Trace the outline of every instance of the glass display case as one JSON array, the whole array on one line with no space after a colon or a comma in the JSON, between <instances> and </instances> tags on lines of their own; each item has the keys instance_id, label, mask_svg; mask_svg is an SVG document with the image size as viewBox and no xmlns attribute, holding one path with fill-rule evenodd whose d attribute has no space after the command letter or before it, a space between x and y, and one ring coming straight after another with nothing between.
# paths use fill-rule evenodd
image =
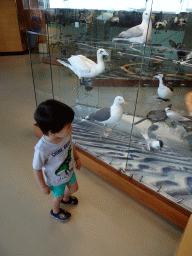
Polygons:
<instances>
[{"instance_id":1,"label":"glass display case","mask_svg":"<svg viewBox=\"0 0 192 256\"><path fill-rule=\"evenodd\" d=\"M107 165L112 167L118 172L137 181L183 208L192 212L192 71L192 5L189 0L178 0L171 4L166 1L137 0L132 3L121 1L116 2L112 1L90 3L90 1L64 1L23 0L24 4L27 30L36 99L37 104L49 98L55 98L71 106L75 112L75 119L73 125L73 138L76 146Z\"/></svg>"}]
</instances>

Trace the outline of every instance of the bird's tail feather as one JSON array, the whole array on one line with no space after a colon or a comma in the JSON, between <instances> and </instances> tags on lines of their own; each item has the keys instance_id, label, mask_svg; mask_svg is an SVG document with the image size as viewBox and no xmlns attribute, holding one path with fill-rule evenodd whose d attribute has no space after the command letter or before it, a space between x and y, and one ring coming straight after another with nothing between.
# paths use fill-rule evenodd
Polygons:
<instances>
[{"instance_id":1,"label":"bird's tail feather","mask_svg":"<svg viewBox=\"0 0 192 256\"><path fill-rule=\"evenodd\" d=\"M58 62L63 65L67 67L71 67L71 65L65 61L58 59L57 60Z\"/></svg>"},{"instance_id":2,"label":"bird's tail feather","mask_svg":"<svg viewBox=\"0 0 192 256\"><path fill-rule=\"evenodd\" d=\"M133 124L136 125L146 120L148 118L145 117L143 118L138 121Z\"/></svg>"}]
</instances>

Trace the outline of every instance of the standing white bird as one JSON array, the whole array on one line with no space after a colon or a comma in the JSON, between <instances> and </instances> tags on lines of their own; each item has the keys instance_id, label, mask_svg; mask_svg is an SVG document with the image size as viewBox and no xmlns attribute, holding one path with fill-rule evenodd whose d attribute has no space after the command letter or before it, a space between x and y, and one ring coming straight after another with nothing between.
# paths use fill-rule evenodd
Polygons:
<instances>
[{"instance_id":1,"label":"standing white bird","mask_svg":"<svg viewBox=\"0 0 192 256\"><path fill-rule=\"evenodd\" d=\"M181 115L175 111L172 111L171 109L171 105L170 105L166 108L165 109L165 110L167 117L171 119L172 122L184 122L191 121L191 119L186 118Z\"/></svg>"},{"instance_id":2,"label":"standing white bird","mask_svg":"<svg viewBox=\"0 0 192 256\"><path fill-rule=\"evenodd\" d=\"M122 96L117 96L114 100L113 105L109 108L103 108L97 111L96 112L89 115L84 118L86 120L92 120L96 121L105 125L111 124L115 124L119 122L121 119L123 115L123 109L121 105L122 103L127 105L127 104Z\"/></svg>"},{"instance_id":3,"label":"standing white bird","mask_svg":"<svg viewBox=\"0 0 192 256\"><path fill-rule=\"evenodd\" d=\"M97 63L82 55L72 55L71 57L64 61L59 59L57 59L58 62L65 66L69 68L78 76L80 80L80 84L84 84L85 86L85 82L80 79L85 78L92 78L102 73L105 69L105 65L103 60L103 56L107 56L109 54L103 49L99 49L97 52Z\"/></svg>"},{"instance_id":4,"label":"standing white bird","mask_svg":"<svg viewBox=\"0 0 192 256\"><path fill-rule=\"evenodd\" d=\"M172 95L173 89L166 81L164 78L163 74L161 73L158 74L153 76L158 79L159 79L159 86L157 92L160 100L165 101L169 101Z\"/></svg>"},{"instance_id":5,"label":"standing white bird","mask_svg":"<svg viewBox=\"0 0 192 256\"><path fill-rule=\"evenodd\" d=\"M153 138L149 138L148 134L146 133L141 133L145 140L145 143L147 150L151 151L149 150L154 149L160 149L160 151L163 146L163 141L158 139Z\"/></svg>"},{"instance_id":6,"label":"standing white bird","mask_svg":"<svg viewBox=\"0 0 192 256\"><path fill-rule=\"evenodd\" d=\"M135 26L131 28L126 31L121 32L117 37L113 38L113 41L123 40L128 41L134 44L140 44L151 43L152 41L151 35L152 31L152 23L150 18L150 14L151 15L149 10L145 10L142 16L142 23L139 25Z\"/></svg>"}]
</instances>

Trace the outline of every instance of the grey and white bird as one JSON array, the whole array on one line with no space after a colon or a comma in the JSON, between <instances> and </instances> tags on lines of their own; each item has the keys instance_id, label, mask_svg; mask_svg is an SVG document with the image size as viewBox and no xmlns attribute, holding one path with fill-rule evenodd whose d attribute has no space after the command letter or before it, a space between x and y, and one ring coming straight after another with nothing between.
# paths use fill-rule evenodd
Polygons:
<instances>
[{"instance_id":1,"label":"grey and white bird","mask_svg":"<svg viewBox=\"0 0 192 256\"><path fill-rule=\"evenodd\" d=\"M84 120L91 120L96 121L105 125L111 124L114 125L120 121L123 115L123 108L121 105L122 103L127 105L127 104L122 96L117 96L114 100L113 105L109 108L103 108L99 110L94 113L92 113L84 118Z\"/></svg>"},{"instance_id":2,"label":"grey and white bird","mask_svg":"<svg viewBox=\"0 0 192 256\"><path fill-rule=\"evenodd\" d=\"M159 86L157 92L157 93L159 97L158 99L162 100L163 101L169 101L172 95L173 90L172 86L168 84L164 78L163 74L161 73L157 74L152 77L158 78L156 79L159 79Z\"/></svg>"},{"instance_id":3,"label":"grey and white bird","mask_svg":"<svg viewBox=\"0 0 192 256\"><path fill-rule=\"evenodd\" d=\"M171 118L169 119L173 122L186 122L191 121L191 119L184 117L177 112L176 111L172 111L171 109L171 105L169 105L166 109L165 107L165 111L168 118Z\"/></svg>"},{"instance_id":4,"label":"grey and white bird","mask_svg":"<svg viewBox=\"0 0 192 256\"><path fill-rule=\"evenodd\" d=\"M82 78L91 78L95 77L105 71L105 64L103 58L103 56L107 56L109 54L103 49L99 49L97 52L97 63L88 58L83 55L72 55L71 57L64 61L60 59L57 59L58 62L65 66L69 68L78 76L80 80L80 84L84 84L84 81L82 81Z\"/></svg>"},{"instance_id":5,"label":"grey and white bird","mask_svg":"<svg viewBox=\"0 0 192 256\"><path fill-rule=\"evenodd\" d=\"M159 149L161 150L163 146L163 141L156 138L149 138L148 134L146 131L145 133L141 133L145 140L145 145L147 149L148 150L150 151L152 149Z\"/></svg>"},{"instance_id":6,"label":"grey and white bird","mask_svg":"<svg viewBox=\"0 0 192 256\"><path fill-rule=\"evenodd\" d=\"M117 37L113 38L112 42L113 41L117 41L122 40L128 41L131 43L136 44L140 44L151 43L152 41L151 35L152 31L152 26L151 17L150 19L151 14L149 10L145 10L143 13L142 18L142 23L139 25L135 26L131 28L126 31L121 32Z\"/></svg>"}]
</instances>

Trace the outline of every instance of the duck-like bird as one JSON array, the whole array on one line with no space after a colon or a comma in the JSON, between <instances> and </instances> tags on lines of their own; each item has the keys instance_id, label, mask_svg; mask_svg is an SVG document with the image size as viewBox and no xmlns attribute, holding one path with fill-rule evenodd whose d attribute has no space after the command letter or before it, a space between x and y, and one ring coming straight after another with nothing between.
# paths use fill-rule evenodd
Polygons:
<instances>
[{"instance_id":1,"label":"duck-like bird","mask_svg":"<svg viewBox=\"0 0 192 256\"><path fill-rule=\"evenodd\" d=\"M163 141L158 139L153 138L149 138L148 134L146 133L141 133L145 140L145 143L147 150L151 151L149 150L154 149L159 149L161 150L163 146Z\"/></svg>"},{"instance_id":2,"label":"duck-like bird","mask_svg":"<svg viewBox=\"0 0 192 256\"><path fill-rule=\"evenodd\" d=\"M95 77L105 71L105 65L103 60L103 56L107 56L109 54L103 49L99 49L97 52L97 63L96 63L90 59L82 55L72 55L71 57L64 61L64 60L57 59L58 62L65 66L69 68L79 77L81 86L82 85L86 85L86 82L83 80L82 82L82 78L91 78Z\"/></svg>"},{"instance_id":3,"label":"duck-like bird","mask_svg":"<svg viewBox=\"0 0 192 256\"><path fill-rule=\"evenodd\" d=\"M168 84L164 78L163 74L161 73L158 74L153 76L154 77L158 79L159 79L159 86L157 91L159 98L157 98L163 101L170 101L171 95L172 97L173 88Z\"/></svg>"},{"instance_id":4,"label":"duck-like bird","mask_svg":"<svg viewBox=\"0 0 192 256\"><path fill-rule=\"evenodd\" d=\"M191 119L184 117L175 111L172 111L171 109L171 105L169 105L166 109L165 107L165 111L168 118L171 118L169 119L173 122L185 122L192 121Z\"/></svg>"},{"instance_id":5,"label":"duck-like bird","mask_svg":"<svg viewBox=\"0 0 192 256\"><path fill-rule=\"evenodd\" d=\"M93 113L89 115L84 118L86 120L92 120L96 121L105 125L111 124L115 124L119 122L121 119L123 115L123 109L121 105L122 103L127 105L127 104L122 96L117 96L114 100L113 105L109 108L103 108L94 113Z\"/></svg>"},{"instance_id":6,"label":"duck-like bird","mask_svg":"<svg viewBox=\"0 0 192 256\"><path fill-rule=\"evenodd\" d=\"M145 10L142 16L142 23L139 25L135 26L131 28L126 31L121 32L117 37L113 38L113 41L117 41L122 40L128 41L134 44L140 44L151 43L152 41L151 35L152 31L152 23L150 17L150 12L149 10Z\"/></svg>"}]
</instances>

